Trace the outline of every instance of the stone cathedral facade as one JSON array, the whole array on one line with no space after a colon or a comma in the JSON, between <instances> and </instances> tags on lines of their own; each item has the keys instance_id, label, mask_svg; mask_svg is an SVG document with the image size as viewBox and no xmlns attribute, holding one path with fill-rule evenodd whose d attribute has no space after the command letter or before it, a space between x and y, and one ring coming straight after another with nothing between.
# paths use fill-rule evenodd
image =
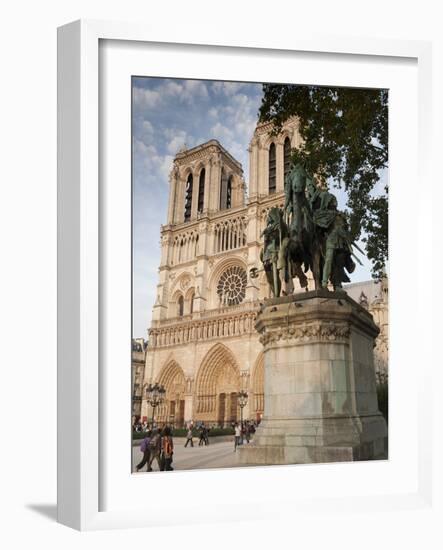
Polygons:
<instances>
[{"instance_id":1,"label":"stone cathedral facade","mask_svg":"<svg viewBox=\"0 0 443 550\"><path fill-rule=\"evenodd\" d=\"M260 267L261 235L269 208L284 205L284 179L290 164L291 149L299 145L300 141L296 119L289 119L278 136L273 136L271 124L257 124L249 148L249 180L247 188L241 164L215 139L187 150L180 151L175 157L170 175L169 203L166 223L161 228L161 258L156 302L153 308L144 373L137 381L141 390L141 417L150 419L153 411L146 400L145 386L156 381L166 387L166 400L155 412L157 422L170 422L179 427L190 420L225 425L240 418L237 395L240 390L247 390L249 398L242 417L256 420L260 419L264 408L263 386L264 376L262 349L254 325L260 302L269 296L263 272L257 280L249 277L249 268ZM370 294L368 308L372 305L375 283L369 282L371 290L359 293L358 285L353 285L353 298L364 300Z\"/></svg>"}]
</instances>

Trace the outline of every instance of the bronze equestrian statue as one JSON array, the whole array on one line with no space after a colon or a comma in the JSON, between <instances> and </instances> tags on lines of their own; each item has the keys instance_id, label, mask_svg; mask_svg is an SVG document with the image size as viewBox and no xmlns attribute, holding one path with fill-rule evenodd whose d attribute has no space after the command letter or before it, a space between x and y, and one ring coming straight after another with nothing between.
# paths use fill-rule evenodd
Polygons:
<instances>
[{"instance_id":1,"label":"bronze equestrian statue","mask_svg":"<svg viewBox=\"0 0 443 550\"><path fill-rule=\"evenodd\" d=\"M327 190L317 185L306 163L299 162L292 165L285 179L285 197L284 210L273 206L268 213L266 226L261 235L264 239L264 245L260 255L264 271L273 296L277 298L281 294L291 294L294 290L293 279L298 278L301 288L308 289L307 271L312 272L316 289L327 288L330 283L335 290L342 288L342 283L351 281L347 275L355 270L354 254L353 247L362 252L353 241L349 231L346 214L338 210L336 197ZM254 268L250 270L252 279L258 276L258 269Z\"/></svg>"}]
</instances>

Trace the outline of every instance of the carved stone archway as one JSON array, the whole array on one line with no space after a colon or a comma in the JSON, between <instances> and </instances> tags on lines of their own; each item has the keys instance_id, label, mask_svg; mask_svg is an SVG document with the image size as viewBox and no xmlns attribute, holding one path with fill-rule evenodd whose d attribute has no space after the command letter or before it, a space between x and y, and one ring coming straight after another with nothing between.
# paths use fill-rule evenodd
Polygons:
<instances>
[{"instance_id":1,"label":"carved stone archway","mask_svg":"<svg viewBox=\"0 0 443 550\"><path fill-rule=\"evenodd\" d=\"M183 427L185 420L185 403L186 381L183 370L175 360L169 360L161 371L157 381L166 388L166 393L164 403L158 407L158 411L156 411L156 419L158 423L169 423L177 427Z\"/></svg>"},{"instance_id":2,"label":"carved stone archway","mask_svg":"<svg viewBox=\"0 0 443 550\"><path fill-rule=\"evenodd\" d=\"M218 343L212 347L204 358L197 374L195 389L195 399L194 418L210 424L225 426L237 421L239 417L239 410L237 397L241 386L239 367L231 351L224 345Z\"/></svg>"}]
</instances>

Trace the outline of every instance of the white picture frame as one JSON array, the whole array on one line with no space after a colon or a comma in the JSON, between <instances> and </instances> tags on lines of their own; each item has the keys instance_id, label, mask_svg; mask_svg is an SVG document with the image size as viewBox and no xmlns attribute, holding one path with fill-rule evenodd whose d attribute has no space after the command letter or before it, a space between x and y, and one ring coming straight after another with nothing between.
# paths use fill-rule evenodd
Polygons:
<instances>
[{"instance_id":1,"label":"white picture frame","mask_svg":"<svg viewBox=\"0 0 443 550\"><path fill-rule=\"evenodd\" d=\"M58 32L58 220L58 464L58 522L80 530L137 527L205 521L233 520L241 513L243 519L281 516L294 513L320 513L333 505L335 513L348 513L358 503L362 510L432 509L432 440L431 435L432 405L423 382L432 376L432 361L424 360L417 387L417 462L416 476L406 488L382 494L376 492L354 495L351 489L336 499L326 498L313 489L311 498L280 492L282 508L275 507L279 493L269 496L246 492L230 508L222 511L214 509L215 495L185 507L178 501L166 513L162 506L131 507L125 498L119 508L104 511L100 484L111 482L102 471L103 436L101 400L106 400L101 378L101 303L106 292L101 286L102 268L101 232L100 217L103 207L100 189L99 166L101 150L99 121L100 105L99 97L100 41L123 41L127 44L155 44L157 50L166 45L189 45L185 32L180 36L146 31L142 25L99 21L78 21L60 28ZM428 190L430 185L431 71L431 45L425 42L364 39L307 35L298 32L296 37L263 37L254 42L247 39L214 36L210 45L196 42L200 50L210 53L216 48L228 48L234 64L236 53L251 51L270 52L283 56L288 52L349 57L388 58L392 60L412 59L417 66L418 94L418 176L421 189ZM273 470L277 485L292 473L287 467ZM419 231L423 232L430 228L430 220L420 210ZM252 469L246 474L251 481L264 473L263 469ZM229 472L233 483L241 483L238 470ZM428 242L421 253L432 251L432 242ZM336 473L350 465L335 465ZM215 476L215 472L205 472L200 475ZM363 474L354 469L355 479Z\"/></svg>"}]
</instances>

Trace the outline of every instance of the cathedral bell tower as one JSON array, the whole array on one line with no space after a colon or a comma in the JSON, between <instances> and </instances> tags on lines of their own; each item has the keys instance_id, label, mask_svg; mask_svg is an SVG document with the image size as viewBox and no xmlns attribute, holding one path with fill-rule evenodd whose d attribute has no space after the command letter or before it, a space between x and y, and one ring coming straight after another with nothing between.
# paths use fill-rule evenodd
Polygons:
<instances>
[{"instance_id":1,"label":"cathedral bell tower","mask_svg":"<svg viewBox=\"0 0 443 550\"><path fill-rule=\"evenodd\" d=\"M259 123L256 127L248 149L249 153L250 178L249 185L249 202L262 199L267 196L278 195L284 191L284 179L289 170L292 150L300 146L301 140L298 130L298 121L296 117L292 117L284 123L280 133L276 135L273 134L273 123Z\"/></svg>"},{"instance_id":2,"label":"cathedral bell tower","mask_svg":"<svg viewBox=\"0 0 443 550\"><path fill-rule=\"evenodd\" d=\"M160 278L157 288L157 297L153 313L153 321L169 318L175 313L168 304L172 298L171 294L172 282L176 276L180 276L185 266L193 284L192 304L178 305L178 313L201 311L206 308L206 290L207 260L214 250L213 236L209 231L211 217L218 212L241 208L245 206L245 185L241 164L216 140L211 140L205 143L190 149L182 149L175 156L169 178L170 184L167 223L161 227L161 261L159 270Z\"/></svg>"},{"instance_id":3,"label":"cathedral bell tower","mask_svg":"<svg viewBox=\"0 0 443 550\"><path fill-rule=\"evenodd\" d=\"M190 222L203 217L207 214L221 210L243 206L245 199L245 187L243 179L243 172L241 164L226 151L217 140L211 140L203 144L188 150L182 150L177 153L170 176L170 186L168 216L168 224L175 225Z\"/></svg>"}]
</instances>

